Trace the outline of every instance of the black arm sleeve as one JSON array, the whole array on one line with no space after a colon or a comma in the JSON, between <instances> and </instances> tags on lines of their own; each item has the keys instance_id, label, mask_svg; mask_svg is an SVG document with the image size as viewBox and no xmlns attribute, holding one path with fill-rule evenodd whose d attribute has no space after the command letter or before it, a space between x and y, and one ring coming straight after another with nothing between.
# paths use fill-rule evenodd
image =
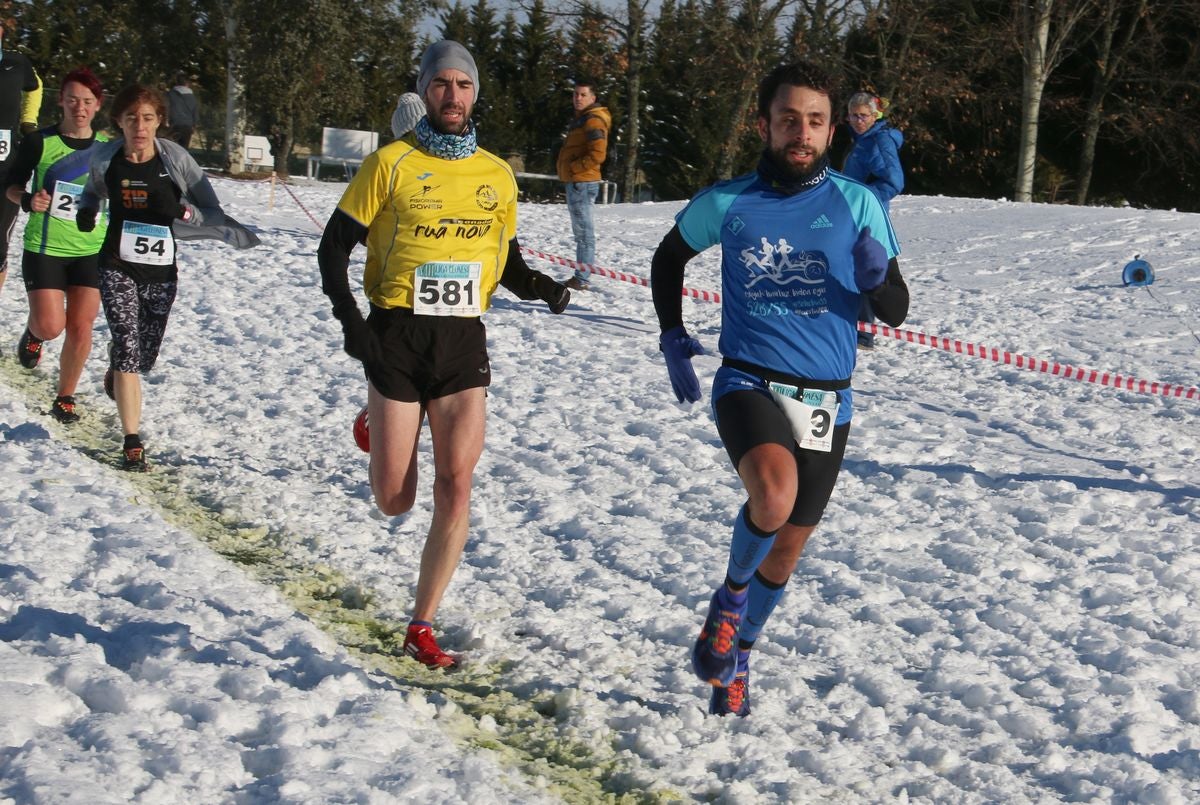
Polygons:
<instances>
[{"instance_id":1,"label":"black arm sleeve","mask_svg":"<svg viewBox=\"0 0 1200 805\"><path fill-rule=\"evenodd\" d=\"M318 263L322 280L322 291L331 299L334 315L340 319L343 312L350 308L358 309L351 291L347 275L350 255L356 245L365 239L367 228L339 209L335 209L326 226L317 253Z\"/></svg>"},{"instance_id":2,"label":"black arm sleeve","mask_svg":"<svg viewBox=\"0 0 1200 805\"><path fill-rule=\"evenodd\" d=\"M651 287L654 306L661 332L682 325L682 296L685 266L698 253L687 244L676 225L666 234L653 255L651 267Z\"/></svg>"},{"instance_id":3,"label":"black arm sleeve","mask_svg":"<svg viewBox=\"0 0 1200 805\"><path fill-rule=\"evenodd\" d=\"M887 273L883 283L868 294L872 310L876 316L890 326L897 327L903 323L908 313L910 298L907 286L900 272L897 259L893 257L889 260Z\"/></svg>"},{"instance_id":4,"label":"black arm sleeve","mask_svg":"<svg viewBox=\"0 0 1200 805\"><path fill-rule=\"evenodd\" d=\"M500 279L500 284L519 299L530 300L538 298L535 288L536 278L539 273L529 267L520 251L518 240L514 237L509 242L507 259L504 271Z\"/></svg>"},{"instance_id":5,"label":"black arm sleeve","mask_svg":"<svg viewBox=\"0 0 1200 805\"><path fill-rule=\"evenodd\" d=\"M8 168L5 180L6 187L13 186L20 186L23 190L32 176L42 156L44 145L44 138L40 132L34 132L22 138L18 145ZM31 192L36 193L40 188L34 187Z\"/></svg>"}]
</instances>

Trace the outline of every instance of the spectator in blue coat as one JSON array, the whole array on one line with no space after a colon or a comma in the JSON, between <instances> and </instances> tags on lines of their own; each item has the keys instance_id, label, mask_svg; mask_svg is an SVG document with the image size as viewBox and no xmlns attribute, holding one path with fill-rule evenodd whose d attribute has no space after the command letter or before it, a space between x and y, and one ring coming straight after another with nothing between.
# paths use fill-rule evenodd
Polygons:
<instances>
[{"instance_id":1,"label":"spectator in blue coat","mask_svg":"<svg viewBox=\"0 0 1200 805\"><path fill-rule=\"evenodd\" d=\"M860 92L851 96L847 105L847 118L853 143L842 170L845 175L863 182L875 193L887 211L890 206L890 200L904 189L904 176L898 152L903 143L903 134L884 119L885 101L868 93ZM868 299L864 295L859 312L859 321L873 323L875 318ZM858 335L858 348L866 350L874 349L874 334L861 332Z\"/></svg>"}]
</instances>

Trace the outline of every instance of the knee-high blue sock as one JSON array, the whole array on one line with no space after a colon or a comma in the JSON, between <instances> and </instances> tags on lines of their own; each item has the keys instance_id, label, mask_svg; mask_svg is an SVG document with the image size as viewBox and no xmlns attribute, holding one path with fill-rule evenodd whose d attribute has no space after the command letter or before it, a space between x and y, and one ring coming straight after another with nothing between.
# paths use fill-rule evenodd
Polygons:
<instances>
[{"instance_id":1,"label":"knee-high blue sock","mask_svg":"<svg viewBox=\"0 0 1200 805\"><path fill-rule=\"evenodd\" d=\"M748 649L758 638L766 622L785 591L786 583L776 584L764 578L761 574L756 572L750 580L748 590L748 603L745 618L739 631L739 648Z\"/></svg>"},{"instance_id":2,"label":"knee-high blue sock","mask_svg":"<svg viewBox=\"0 0 1200 805\"><path fill-rule=\"evenodd\" d=\"M744 587L754 574L760 564L772 547L775 539L775 534L762 531L751 522L747 513L747 506L743 505L734 524L727 571L728 583L737 588Z\"/></svg>"}]
</instances>

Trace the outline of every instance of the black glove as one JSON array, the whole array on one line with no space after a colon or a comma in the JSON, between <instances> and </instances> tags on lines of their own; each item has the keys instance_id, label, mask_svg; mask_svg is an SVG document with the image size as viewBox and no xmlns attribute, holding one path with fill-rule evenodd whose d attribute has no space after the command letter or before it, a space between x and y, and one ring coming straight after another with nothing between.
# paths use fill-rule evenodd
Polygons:
<instances>
[{"instance_id":1,"label":"black glove","mask_svg":"<svg viewBox=\"0 0 1200 805\"><path fill-rule=\"evenodd\" d=\"M85 233L92 232L96 227L97 210L86 208L78 208L76 216L76 221L78 230Z\"/></svg>"},{"instance_id":2,"label":"black glove","mask_svg":"<svg viewBox=\"0 0 1200 805\"><path fill-rule=\"evenodd\" d=\"M570 290L564 285L556 282L547 275L536 273L533 279L534 290L539 298L547 304L550 311L555 314L561 314L567 307L570 300Z\"/></svg>"},{"instance_id":3,"label":"black glove","mask_svg":"<svg viewBox=\"0 0 1200 805\"><path fill-rule=\"evenodd\" d=\"M355 304L351 298L334 305L334 314L341 324L344 337L344 348L347 354L368 366L379 362L382 356L382 349L377 337Z\"/></svg>"}]
</instances>

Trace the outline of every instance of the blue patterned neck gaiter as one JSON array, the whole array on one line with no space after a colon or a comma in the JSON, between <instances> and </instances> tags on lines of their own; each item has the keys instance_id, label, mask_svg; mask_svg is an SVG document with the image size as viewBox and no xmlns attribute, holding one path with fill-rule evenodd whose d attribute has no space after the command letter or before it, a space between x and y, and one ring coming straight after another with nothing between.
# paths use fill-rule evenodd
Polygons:
<instances>
[{"instance_id":1,"label":"blue patterned neck gaiter","mask_svg":"<svg viewBox=\"0 0 1200 805\"><path fill-rule=\"evenodd\" d=\"M430 123L428 117L422 117L414 129L418 143L423 149L436 156L448 160L459 160L470 156L476 151L477 145L476 131L473 123L469 124L466 134L461 135L445 134L435 130Z\"/></svg>"}]
</instances>

